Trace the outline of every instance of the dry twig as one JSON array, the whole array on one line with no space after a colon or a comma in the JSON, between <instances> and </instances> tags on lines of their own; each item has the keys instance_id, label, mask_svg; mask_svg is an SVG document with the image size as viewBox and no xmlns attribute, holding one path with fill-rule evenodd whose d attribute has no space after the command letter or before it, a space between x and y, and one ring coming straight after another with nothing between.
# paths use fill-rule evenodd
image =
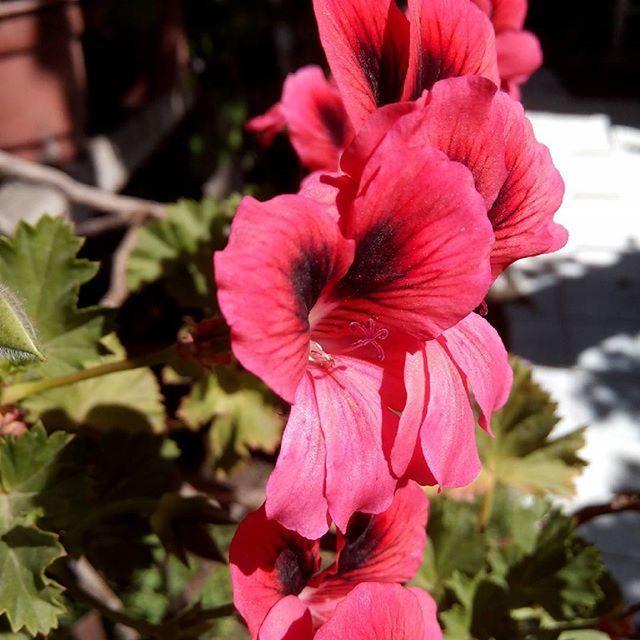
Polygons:
<instances>
[{"instance_id":1,"label":"dry twig","mask_svg":"<svg viewBox=\"0 0 640 640\"><path fill-rule=\"evenodd\" d=\"M0 175L11 177L51 187L59 191L72 202L90 207L100 212L113 214L124 220L138 219L142 215L155 218L163 218L166 214L166 207L161 203L112 193L78 182L60 170L24 160L6 152L0 150Z\"/></svg>"}]
</instances>

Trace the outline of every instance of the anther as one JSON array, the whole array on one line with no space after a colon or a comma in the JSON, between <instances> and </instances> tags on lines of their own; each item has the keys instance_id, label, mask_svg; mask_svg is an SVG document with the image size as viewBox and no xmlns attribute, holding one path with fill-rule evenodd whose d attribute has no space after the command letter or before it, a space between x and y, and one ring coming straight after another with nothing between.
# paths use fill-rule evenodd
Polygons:
<instances>
[{"instance_id":1,"label":"anther","mask_svg":"<svg viewBox=\"0 0 640 640\"><path fill-rule=\"evenodd\" d=\"M332 356L326 352L324 350L320 344L314 341L310 341L308 360L310 363L324 368L329 369L335 366L335 362Z\"/></svg>"}]
</instances>

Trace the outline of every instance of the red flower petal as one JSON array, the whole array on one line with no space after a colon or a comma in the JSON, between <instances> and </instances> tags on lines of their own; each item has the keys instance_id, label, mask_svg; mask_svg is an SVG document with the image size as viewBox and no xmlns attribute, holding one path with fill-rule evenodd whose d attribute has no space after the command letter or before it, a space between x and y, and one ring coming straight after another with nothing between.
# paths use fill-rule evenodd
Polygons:
<instances>
[{"instance_id":1,"label":"red flower petal","mask_svg":"<svg viewBox=\"0 0 640 640\"><path fill-rule=\"evenodd\" d=\"M497 33L508 30L519 30L523 28L528 8L527 0L492 0L492 8L490 16L496 32Z\"/></svg>"},{"instance_id":2,"label":"red flower petal","mask_svg":"<svg viewBox=\"0 0 640 640\"><path fill-rule=\"evenodd\" d=\"M260 134L260 142L266 146L268 146L272 143L275 136L286 127L286 122L281 103L277 103L270 108L267 112L248 121L245 126L247 130Z\"/></svg>"},{"instance_id":3,"label":"red flower petal","mask_svg":"<svg viewBox=\"0 0 640 640\"><path fill-rule=\"evenodd\" d=\"M531 125L525 116L522 106L503 92L496 96L497 107L501 109L505 124L505 159L508 173L507 178L489 214L496 236L496 242L491 259L494 276L499 273L510 264L520 258L554 251L565 245L568 235L566 229L553 221L553 214L559 209L564 193L564 184L551 159L548 149L536 141Z\"/></svg>"},{"instance_id":4,"label":"red flower petal","mask_svg":"<svg viewBox=\"0 0 640 640\"><path fill-rule=\"evenodd\" d=\"M399 585L366 583L358 586L338 605L333 616L315 635L316 640L382 640L439 640L441 635L428 635L428 629L433 628L433 619L425 620L425 615L431 615L413 592Z\"/></svg>"},{"instance_id":5,"label":"red flower petal","mask_svg":"<svg viewBox=\"0 0 640 640\"><path fill-rule=\"evenodd\" d=\"M425 634L424 635L424 640L442 640L443 636L442 631L438 623L437 614L437 605L433 598L425 591L419 588L411 587L407 589L415 595L418 599L422 608Z\"/></svg>"},{"instance_id":6,"label":"red flower petal","mask_svg":"<svg viewBox=\"0 0 640 640\"><path fill-rule=\"evenodd\" d=\"M233 223L228 247L215 255L215 270L220 308L230 326L234 354L245 367L260 377L275 391L291 403L299 382L307 365L310 339L308 315L326 285L345 272L352 255L350 244L341 237L335 220L314 201L298 196L280 196L262 204L247 196L242 200Z\"/></svg>"},{"instance_id":7,"label":"red flower petal","mask_svg":"<svg viewBox=\"0 0 640 640\"><path fill-rule=\"evenodd\" d=\"M488 257L493 241L493 234L486 216L486 207L474 186L472 176L466 168L449 160L440 152L427 146L410 147L399 129L394 126L364 167L357 196L351 202L348 188L337 198L344 235L355 240L355 258L348 271L333 290L330 299L336 306L313 329L318 334L331 335L353 322L364 324L372 318L394 338L398 332L423 340L436 336L466 315L482 301L488 287Z\"/></svg>"},{"instance_id":8,"label":"red flower petal","mask_svg":"<svg viewBox=\"0 0 640 640\"><path fill-rule=\"evenodd\" d=\"M501 112L496 107L494 101L498 89L492 82L480 77L451 78L437 83L428 95L424 110L411 116L412 119L422 119L416 133L423 134L428 142L445 152L450 159L465 164L473 174L477 190L481 193L488 208L492 205L504 183L507 173L504 157L504 141L502 135L504 124Z\"/></svg>"},{"instance_id":9,"label":"red flower petal","mask_svg":"<svg viewBox=\"0 0 640 640\"><path fill-rule=\"evenodd\" d=\"M409 25L404 15L396 5L395 0L314 0L314 8L321 39L332 73L336 80L352 123L356 131L368 115L378 106L398 101L401 96L408 60Z\"/></svg>"},{"instance_id":10,"label":"red flower petal","mask_svg":"<svg viewBox=\"0 0 640 640\"><path fill-rule=\"evenodd\" d=\"M269 612L276 603L286 596L300 593L319 566L319 543L309 541L283 527L274 521L268 520L263 506L257 511L248 515L238 527L229 549L230 567L235 606L247 623L253 640L257 637L258 631Z\"/></svg>"},{"instance_id":11,"label":"red flower petal","mask_svg":"<svg viewBox=\"0 0 640 640\"><path fill-rule=\"evenodd\" d=\"M469 75L485 76L499 86L499 78L493 26L485 14L468 0L410 0L408 4L408 14L411 26L411 48L409 56L409 65L403 95L405 99L417 99L425 89L429 89L439 80L446 78Z\"/></svg>"},{"instance_id":12,"label":"red flower petal","mask_svg":"<svg viewBox=\"0 0 640 640\"><path fill-rule=\"evenodd\" d=\"M307 66L288 76L284 84L281 109L286 121L291 141L303 164L312 170L326 170L333 171L337 169L339 156L354 134L349 121L338 89L326 79L322 70L316 66Z\"/></svg>"},{"instance_id":13,"label":"red flower petal","mask_svg":"<svg viewBox=\"0 0 640 640\"><path fill-rule=\"evenodd\" d=\"M452 328L443 333L442 337L446 344L450 356L468 380L476 400L481 409L480 425L489 431L491 415L505 404L509 396L513 379L513 372L509 364L506 350L497 332L488 322L473 312Z\"/></svg>"},{"instance_id":14,"label":"red flower petal","mask_svg":"<svg viewBox=\"0 0 640 640\"><path fill-rule=\"evenodd\" d=\"M312 640L313 636L312 619L308 609L299 598L292 596L287 596L275 604L268 614L264 622L260 628L258 640Z\"/></svg>"},{"instance_id":15,"label":"red flower petal","mask_svg":"<svg viewBox=\"0 0 640 640\"><path fill-rule=\"evenodd\" d=\"M416 575L422 562L426 538L426 526L429 506L426 495L417 484L412 482L397 491L391 506L387 511L375 516L357 514L353 517L345 534L339 536L339 549L336 561L333 565L312 581L317 587L302 595L316 620L324 621L330 617L338 602L357 585L363 582L398 583L410 580Z\"/></svg>"},{"instance_id":16,"label":"red flower petal","mask_svg":"<svg viewBox=\"0 0 640 640\"><path fill-rule=\"evenodd\" d=\"M526 31L508 31L497 35L496 42L498 54L498 63L501 77L503 81L514 81L518 83L523 83L542 65L543 55L539 40L534 34Z\"/></svg>"}]
</instances>

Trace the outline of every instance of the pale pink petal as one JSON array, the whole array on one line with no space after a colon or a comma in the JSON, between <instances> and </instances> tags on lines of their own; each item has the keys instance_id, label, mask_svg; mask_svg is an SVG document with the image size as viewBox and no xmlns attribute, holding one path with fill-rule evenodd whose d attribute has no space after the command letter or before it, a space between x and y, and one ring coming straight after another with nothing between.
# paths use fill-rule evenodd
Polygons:
<instances>
[{"instance_id":1,"label":"pale pink petal","mask_svg":"<svg viewBox=\"0 0 640 640\"><path fill-rule=\"evenodd\" d=\"M283 436L280 453L275 468L268 480L266 508L269 517L278 521L288 528L310 539L319 539L329 528L328 504L325 492L326 464L326 448L313 378L310 374L305 374L299 386Z\"/></svg>"},{"instance_id":2,"label":"pale pink petal","mask_svg":"<svg viewBox=\"0 0 640 640\"><path fill-rule=\"evenodd\" d=\"M472 313L442 335L450 355L457 366L464 374L470 385L476 400L481 409L480 425L489 431L491 415L505 404L509 396L513 379L513 372L508 361L508 355L499 335L489 323L477 314Z\"/></svg>"},{"instance_id":3,"label":"pale pink petal","mask_svg":"<svg viewBox=\"0 0 640 640\"><path fill-rule=\"evenodd\" d=\"M480 471L480 462L477 451L475 437L475 421L465 380L445 349L437 340L426 342L424 352L429 381L427 413L420 430L420 438L423 455L430 471L441 486L450 487L465 486L474 480Z\"/></svg>"},{"instance_id":4,"label":"pale pink petal","mask_svg":"<svg viewBox=\"0 0 640 640\"><path fill-rule=\"evenodd\" d=\"M397 424L397 415L389 408L391 400L381 396L385 373L381 365L343 355L335 357L335 367L328 373L320 369L310 370L313 377L319 416L326 444L326 475L325 490L331 517L340 530L345 531L351 516L356 512L379 513L387 509L392 501L397 482L391 473L385 456L382 435L390 423Z\"/></svg>"}]
</instances>

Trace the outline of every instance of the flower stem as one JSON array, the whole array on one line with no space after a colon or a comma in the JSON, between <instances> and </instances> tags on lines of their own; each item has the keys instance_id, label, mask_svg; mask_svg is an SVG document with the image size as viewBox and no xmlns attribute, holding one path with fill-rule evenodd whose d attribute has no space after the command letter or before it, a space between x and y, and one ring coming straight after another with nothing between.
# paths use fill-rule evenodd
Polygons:
<instances>
[{"instance_id":1,"label":"flower stem","mask_svg":"<svg viewBox=\"0 0 640 640\"><path fill-rule=\"evenodd\" d=\"M166 349L156 352L119 361L107 363L59 377L48 378L10 385L0 390L0 404L12 405L29 396L49 390L114 373L165 363L172 359L175 354L175 345Z\"/></svg>"}]
</instances>

